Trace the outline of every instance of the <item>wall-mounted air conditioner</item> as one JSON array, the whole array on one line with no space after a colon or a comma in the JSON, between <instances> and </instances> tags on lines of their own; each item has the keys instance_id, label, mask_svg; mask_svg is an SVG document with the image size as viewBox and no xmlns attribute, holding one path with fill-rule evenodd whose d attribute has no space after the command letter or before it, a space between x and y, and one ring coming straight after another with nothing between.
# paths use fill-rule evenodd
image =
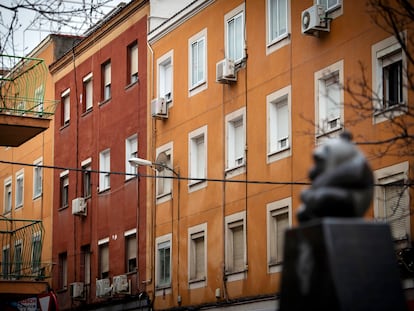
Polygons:
<instances>
[{"instance_id":1,"label":"wall-mounted air conditioner","mask_svg":"<svg viewBox=\"0 0 414 311\"><path fill-rule=\"evenodd\" d=\"M86 216L87 214L87 204L84 198L80 197L79 197L72 200L72 214L75 215L79 215Z\"/></svg>"},{"instance_id":2,"label":"wall-mounted air conditioner","mask_svg":"<svg viewBox=\"0 0 414 311\"><path fill-rule=\"evenodd\" d=\"M330 32L330 20L326 16L325 11L322 5L316 4L303 11L301 15L301 22L302 34L315 35L320 31L325 31Z\"/></svg>"},{"instance_id":3,"label":"wall-mounted air conditioner","mask_svg":"<svg viewBox=\"0 0 414 311\"><path fill-rule=\"evenodd\" d=\"M228 83L237 81L237 79L235 69L235 65L234 61L226 58L217 63L216 66L216 82L223 83Z\"/></svg>"},{"instance_id":4,"label":"wall-mounted air conditioner","mask_svg":"<svg viewBox=\"0 0 414 311\"><path fill-rule=\"evenodd\" d=\"M70 297L73 298L84 298L84 283L80 282L70 283Z\"/></svg>"},{"instance_id":5,"label":"wall-mounted air conditioner","mask_svg":"<svg viewBox=\"0 0 414 311\"><path fill-rule=\"evenodd\" d=\"M113 277L113 289L114 293L121 294L131 294L131 280L128 280L127 275L119 275Z\"/></svg>"},{"instance_id":6,"label":"wall-mounted air conditioner","mask_svg":"<svg viewBox=\"0 0 414 311\"><path fill-rule=\"evenodd\" d=\"M112 292L112 287L108 278L104 279L97 279L96 282L96 296L99 297L107 297L111 296Z\"/></svg>"},{"instance_id":7,"label":"wall-mounted air conditioner","mask_svg":"<svg viewBox=\"0 0 414 311\"><path fill-rule=\"evenodd\" d=\"M168 106L167 101L163 98L157 98L151 101L151 109L152 117L159 118L168 118Z\"/></svg>"}]
</instances>

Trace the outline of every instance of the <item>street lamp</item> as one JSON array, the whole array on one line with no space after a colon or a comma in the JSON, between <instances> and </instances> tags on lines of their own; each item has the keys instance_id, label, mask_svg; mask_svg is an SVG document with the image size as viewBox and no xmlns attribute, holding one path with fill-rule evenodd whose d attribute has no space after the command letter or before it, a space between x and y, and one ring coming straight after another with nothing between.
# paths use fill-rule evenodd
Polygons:
<instances>
[{"instance_id":1,"label":"street lamp","mask_svg":"<svg viewBox=\"0 0 414 311\"><path fill-rule=\"evenodd\" d=\"M129 163L132 165L137 166L141 165L142 166L146 166L155 167L155 169L159 172L164 171L162 170L166 169L170 171L175 175L178 177L180 177L179 173L178 173L173 169L167 165L166 164L164 158L166 158L165 154L163 153L162 153L156 158L160 160L155 162L149 161L151 160L143 159L138 157L134 157L129 159Z\"/></svg>"}]
</instances>

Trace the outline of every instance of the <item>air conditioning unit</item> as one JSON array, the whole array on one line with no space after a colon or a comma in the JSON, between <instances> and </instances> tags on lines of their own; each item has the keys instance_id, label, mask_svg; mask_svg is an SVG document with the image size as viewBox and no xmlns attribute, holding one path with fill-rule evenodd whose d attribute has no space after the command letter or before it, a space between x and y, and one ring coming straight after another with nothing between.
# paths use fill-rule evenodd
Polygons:
<instances>
[{"instance_id":1,"label":"air conditioning unit","mask_svg":"<svg viewBox=\"0 0 414 311\"><path fill-rule=\"evenodd\" d=\"M72 200L72 214L75 215L79 215L86 216L87 214L86 210L87 205L85 199L81 197L79 197Z\"/></svg>"},{"instance_id":2,"label":"air conditioning unit","mask_svg":"<svg viewBox=\"0 0 414 311\"><path fill-rule=\"evenodd\" d=\"M73 298L84 298L84 283L80 282L70 283L70 296Z\"/></svg>"},{"instance_id":3,"label":"air conditioning unit","mask_svg":"<svg viewBox=\"0 0 414 311\"><path fill-rule=\"evenodd\" d=\"M235 65L234 61L226 58L217 63L216 66L216 82L223 83L228 83L237 81L237 79L235 69Z\"/></svg>"},{"instance_id":4,"label":"air conditioning unit","mask_svg":"<svg viewBox=\"0 0 414 311\"><path fill-rule=\"evenodd\" d=\"M168 118L168 106L167 101L163 98L157 98L151 101L151 109L152 117L159 118Z\"/></svg>"},{"instance_id":5,"label":"air conditioning unit","mask_svg":"<svg viewBox=\"0 0 414 311\"><path fill-rule=\"evenodd\" d=\"M301 17L302 34L314 35L321 31L325 31L330 32L330 22L325 13L324 6L316 4L303 11Z\"/></svg>"},{"instance_id":6,"label":"air conditioning unit","mask_svg":"<svg viewBox=\"0 0 414 311\"><path fill-rule=\"evenodd\" d=\"M100 279L96 280L96 296L99 297L107 297L111 296L112 291L112 287L108 278L104 279Z\"/></svg>"},{"instance_id":7,"label":"air conditioning unit","mask_svg":"<svg viewBox=\"0 0 414 311\"><path fill-rule=\"evenodd\" d=\"M121 294L130 294L131 292L131 280L128 280L127 275L123 275L114 276L113 279L113 289L114 293Z\"/></svg>"}]
</instances>

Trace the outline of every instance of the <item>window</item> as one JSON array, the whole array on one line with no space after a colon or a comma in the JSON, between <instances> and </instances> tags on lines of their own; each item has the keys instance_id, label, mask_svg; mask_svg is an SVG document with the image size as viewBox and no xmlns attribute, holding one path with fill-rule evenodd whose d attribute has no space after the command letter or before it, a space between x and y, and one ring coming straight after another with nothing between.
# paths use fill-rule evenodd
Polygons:
<instances>
[{"instance_id":1,"label":"window","mask_svg":"<svg viewBox=\"0 0 414 311\"><path fill-rule=\"evenodd\" d=\"M100 161L99 166L100 173L99 174L99 191L104 191L110 188L110 149L105 149L107 150L101 151L99 157Z\"/></svg>"},{"instance_id":2,"label":"window","mask_svg":"<svg viewBox=\"0 0 414 311\"><path fill-rule=\"evenodd\" d=\"M128 75L128 84L132 84L138 81L138 45L136 41L129 46L128 47Z\"/></svg>"},{"instance_id":3,"label":"window","mask_svg":"<svg viewBox=\"0 0 414 311\"><path fill-rule=\"evenodd\" d=\"M281 200L270 203L267 206L267 249L268 271L269 273L280 272L281 270L281 265L283 258L284 238L285 230L289 228L291 223L290 219L291 211L291 198L287 198Z\"/></svg>"},{"instance_id":4,"label":"window","mask_svg":"<svg viewBox=\"0 0 414 311\"><path fill-rule=\"evenodd\" d=\"M207 176L207 125L194 131L189 134L189 174L191 178L205 179ZM191 186L205 182L200 180L189 180L190 186Z\"/></svg>"},{"instance_id":5,"label":"window","mask_svg":"<svg viewBox=\"0 0 414 311\"><path fill-rule=\"evenodd\" d=\"M42 192L42 175L43 171L42 166L42 161L41 159L34 162L33 173L33 198L37 198L37 197L41 196Z\"/></svg>"},{"instance_id":6,"label":"window","mask_svg":"<svg viewBox=\"0 0 414 311\"><path fill-rule=\"evenodd\" d=\"M42 241L42 236L40 232L38 232L33 235L32 240L32 273L36 273L40 272L41 264Z\"/></svg>"},{"instance_id":7,"label":"window","mask_svg":"<svg viewBox=\"0 0 414 311\"><path fill-rule=\"evenodd\" d=\"M11 212L12 206L12 177L8 177L10 178L5 179L4 184L4 213L8 213Z\"/></svg>"},{"instance_id":8,"label":"window","mask_svg":"<svg viewBox=\"0 0 414 311\"><path fill-rule=\"evenodd\" d=\"M109 238L104 238L106 239L99 240L98 243L99 259L98 257L99 263L99 267L98 276L100 279L104 279L109 277Z\"/></svg>"},{"instance_id":9,"label":"window","mask_svg":"<svg viewBox=\"0 0 414 311\"><path fill-rule=\"evenodd\" d=\"M246 269L246 226L245 219L246 215L245 212L240 212L229 216L226 216L225 221L226 230L225 233L225 239L226 247L225 245L226 257L225 262L227 274L233 275L233 278L229 277L229 281L239 279L244 277L243 273Z\"/></svg>"},{"instance_id":10,"label":"window","mask_svg":"<svg viewBox=\"0 0 414 311\"><path fill-rule=\"evenodd\" d=\"M65 171L60 174L60 196L61 208L64 208L69 206L69 172L67 171Z\"/></svg>"},{"instance_id":11,"label":"window","mask_svg":"<svg viewBox=\"0 0 414 311\"><path fill-rule=\"evenodd\" d=\"M4 246L3 245L2 256L1 264L2 268L2 273L3 279L8 279L10 271L10 264L11 266L10 259L10 246L8 245Z\"/></svg>"},{"instance_id":12,"label":"window","mask_svg":"<svg viewBox=\"0 0 414 311\"><path fill-rule=\"evenodd\" d=\"M225 17L226 25L225 30L226 28L226 57L237 62L241 61L244 57L244 9L244 3L229 13Z\"/></svg>"},{"instance_id":13,"label":"window","mask_svg":"<svg viewBox=\"0 0 414 311\"><path fill-rule=\"evenodd\" d=\"M343 87L342 89L343 81L343 62L342 60L334 64L315 73L315 86L316 106L317 134L322 135L339 129L342 127L343 119Z\"/></svg>"},{"instance_id":14,"label":"window","mask_svg":"<svg viewBox=\"0 0 414 311\"><path fill-rule=\"evenodd\" d=\"M283 38L285 38L288 34L288 0L267 0L268 10L268 45L278 41Z\"/></svg>"},{"instance_id":15,"label":"window","mask_svg":"<svg viewBox=\"0 0 414 311\"><path fill-rule=\"evenodd\" d=\"M405 112L406 108L407 97L405 85L407 84L406 71L406 60L400 45L394 37L390 37L372 46L373 78L373 92L375 115L375 122L380 122L401 114Z\"/></svg>"},{"instance_id":16,"label":"window","mask_svg":"<svg viewBox=\"0 0 414 311\"><path fill-rule=\"evenodd\" d=\"M169 287L171 283L171 234L163 236L156 239L156 288L162 288Z\"/></svg>"},{"instance_id":17,"label":"window","mask_svg":"<svg viewBox=\"0 0 414 311\"><path fill-rule=\"evenodd\" d=\"M267 147L268 161L271 162L290 155L290 122L291 118L290 113L291 100L290 95L291 87L288 86L267 96L268 117L267 120Z\"/></svg>"},{"instance_id":18,"label":"window","mask_svg":"<svg viewBox=\"0 0 414 311\"><path fill-rule=\"evenodd\" d=\"M91 197L92 193L92 189L91 170L91 158L89 158L81 162L82 172L82 196L83 198L87 198Z\"/></svg>"},{"instance_id":19,"label":"window","mask_svg":"<svg viewBox=\"0 0 414 311\"><path fill-rule=\"evenodd\" d=\"M157 181L156 188L157 198L158 202L161 202L160 199L166 200L171 198L172 192L173 178L172 180L173 174L172 170L167 169L162 169L161 171L157 171ZM172 144L170 143L165 145L158 148L156 154L157 154L157 158L163 156L163 162L168 168L173 168L172 163Z\"/></svg>"},{"instance_id":20,"label":"window","mask_svg":"<svg viewBox=\"0 0 414 311\"><path fill-rule=\"evenodd\" d=\"M35 95L34 93L35 102L34 111L37 111L39 116L41 116L43 115L44 107L44 87L45 86L41 85L35 89Z\"/></svg>"},{"instance_id":21,"label":"window","mask_svg":"<svg viewBox=\"0 0 414 311\"><path fill-rule=\"evenodd\" d=\"M82 279L85 285L86 284L90 284L91 282L91 252L90 245L85 245L81 247L81 267Z\"/></svg>"},{"instance_id":22,"label":"window","mask_svg":"<svg viewBox=\"0 0 414 311\"><path fill-rule=\"evenodd\" d=\"M408 162L404 162L392 166L377 170L374 173L376 184L381 185L375 187L374 202L374 212L377 219L385 221L390 225L393 238L397 246L408 247L410 239L410 216L409 189L407 183L409 168Z\"/></svg>"},{"instance_id":23,"label":"window","mask_svg":"<svg viewBox=\"0 0 414 311\"><path fill-rule=\"evenodd\" d=\"M136 229L132 229L124 233L125 239L125 251L126 267L126 271L127 273L131 272L135 272L137 269L137 240Z\"/></svg>"},{"instance_id":24,"label":"window","mask_svg":"<svg viewBox=\"0 0 414 311\"><path fill-rule=\"evenodd\" d=\"M61 117L62 122L62 126L68 125L70 121L70 89L68 89L62 93L61 96L62 113Z\"/></svg>"},{"instance_id":25,"label":"window","mask_svg":"<svg viewBox=\"0 0 414 311\"><path fill-rule=\"evenodd\" d=\"M16 208L22 207L23 206L24 192L24 172L25 171L21 170L17 173L16 174L16 195L15 200Z\"/></svg>"},{"instance_id":26,"label":"window","mask_svg":"<svg viewBox=\"0 0 414 311\"><path fill-rule=\"evenodd\" d=\"M61 289L66 289L67 287L67 253L65 252L59 254L59 269L58 278L59 276L58 283L58 287Z\"/></svg>"},{"instance_id":27,"label":"window","mask_svg":"<svg viewBox=\"0 0 414 311\"><path fill-rule=\"evenodd\" d=\"M341 5L342 0L317 0L317 3L323 6L326 11L329 12L334 10L340 7Z\"/></svg>"},{"instance_id":28,"label":"window","mask_svg":"<svg viewBox=\"0 0 414 311\"><path fill-rule=\"evenodd\" d=\"M102 65L102 74L103 86L102 95L103 101L106 101L110 99L111 97L111 62L109 61Z\"/></svg>"},{"instance_id":29,"label":"window","mask_svg":"<svg viewBox=\"0 0 414 311\"><path fill-rule=\"evenodd\" d=\"M16 279L19 279L22 271L22 266L23 262L22 255L22 240L19 240L15 242L14 250L13 269L13 274Z\"/></svg>"},{"instance_id":30,"label":"window","mask_svg":"<svg viewBox=\"0 0 414 311\"><path fill-rule=\"evenodd\" d=\"M189 269L188 273L189 277L190 288L194 288L199 287L205 285L206 275L207 241L206 242L207 224L205 223L188 229L188 257ZM194 284L201 282L203 284Z\"/></svg>"},{"instance_id":31,"label":"window","mask_svg":"<svg viewBox=\"0 0 414 311\"><path fill-rule=\"evenodd\" d=\"M158 60L158 75L159 79L158 82L159 92L158 90L159 97L163 97L168 102L172 101L172 94L173 76L172 67L173 52L169 52Z\"/></svg>"},{"instance_id":32,"label":"window","mask_svg":"<svg viewBox=\"0 0 414 311\"><path fill-rule=\"evenodd\" d=\"M93 77L92 73L89 73L88 75L83 78L83 95L82 93L83 99L82 104L83 112L85 112L91 110L93 106L93 83L92 79Z\"/></svg>"},{"instance_id":33,"label":"window","mask_svg":"<svg viewBox=\"0 0 414 311\"><path fill-rule=\"evenodd\" d=\"M207 30L203 30L203 31L192 37L189 41L189 56L190 54L189 62L189 66L190 70L189 75L190 79L190 84L189 86L190 90L206 82L206 42Z\"/></svg>"},{"instance_id":34,"label":"window","mask_svg":"<svg viewBox=\"0 0 414 311\"><path fill-rule=\"evenodd\" d=\"M135 134L126 139L125 143L126 153L125 151L126 157L125 162L126 172L125 179L127 180L136 177L132 174L137 174L138 170L136 165L131 165L128 160L134 157L138 157L138 145L137 134Z\"/></svg>"},{"instance_id":35,"label":"window","mask_svg":"<svg viewBox=\"0 0 414 311\"><path fill-rule=\"evenodd\" d=\"M226 116L226 141L227 143L226 150L227 170L231 170L245 165L245 108L242 108Z\"/></svg>"}]
</instances>

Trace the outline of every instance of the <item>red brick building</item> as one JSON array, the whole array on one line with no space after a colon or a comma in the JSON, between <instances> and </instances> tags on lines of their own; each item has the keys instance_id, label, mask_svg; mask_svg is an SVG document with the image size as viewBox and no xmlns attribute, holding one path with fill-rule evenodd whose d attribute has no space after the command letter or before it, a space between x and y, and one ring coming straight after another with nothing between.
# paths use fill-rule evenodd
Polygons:
<instances>
[{"instance_id":1,"label":"red brick building","mask_svg":"<svg viewBox=\"0 0 414 311\"><path fill-rule=\"evenodd\" d=\"M145 279L146 253L146 185L137 175L136 168L129 164L128 159L134 156L145 156L147 148L147 47L146 41L148 6L148 1L135 1L127 5L121 4L99 24L88 32L84 39L50 67L55 83L55 96L60 102L56 111L55 126L55 165L59 168L54 170L53 239L53 287L57 293L60 309L83 308L87 307L98 309L109 303L106 297L111 290L111 303L137 306L147 303L142 294Z\"/></svg>"}]
</instances>

